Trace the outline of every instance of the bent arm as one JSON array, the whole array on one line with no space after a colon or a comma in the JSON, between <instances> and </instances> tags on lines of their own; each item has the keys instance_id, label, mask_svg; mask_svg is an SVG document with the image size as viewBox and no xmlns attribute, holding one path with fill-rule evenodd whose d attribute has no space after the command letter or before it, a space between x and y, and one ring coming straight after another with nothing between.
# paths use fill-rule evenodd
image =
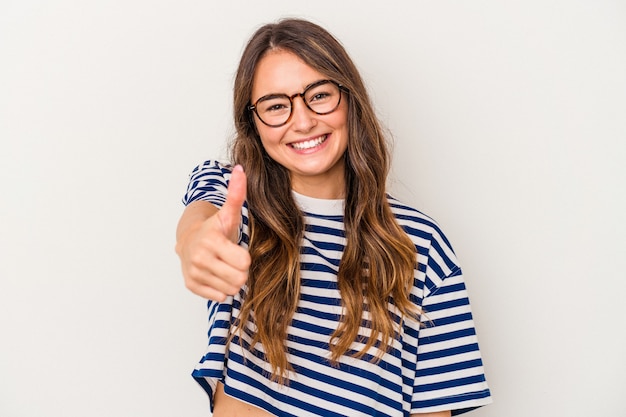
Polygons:
<instances>
[{"instance_id":1,"label":"bent arm","mask_svg":"<svg viewBox=\"0 0 626 417\"><path fill-rule=\"evenodd\" d=\"M191 232L198 229L205 221L218 212L218 208L206 201L194 201L185 208L178 223L176 231L176 252L180 255L180 250L183 244L183 241L187 236Z\"/></svg>"},{"instance_id":2,"label":"bent arm","mask_svg":"<svg viewBox=\"0 0 626 417\"><path fill-rule=\"evenodd\" d=\"M236 294L246 282L251 261L248 251L237 243L239 229L242 219L242 208L245 202L247 178L241 166L234 166L229 184L226 200L220 209L206 201L194 201L187 206L179 221L176 234L177 240L175 249L181 261L181 267L187 288L196 294L212 300L224 301L227 296Z\"/></svg>"}]
</instances>

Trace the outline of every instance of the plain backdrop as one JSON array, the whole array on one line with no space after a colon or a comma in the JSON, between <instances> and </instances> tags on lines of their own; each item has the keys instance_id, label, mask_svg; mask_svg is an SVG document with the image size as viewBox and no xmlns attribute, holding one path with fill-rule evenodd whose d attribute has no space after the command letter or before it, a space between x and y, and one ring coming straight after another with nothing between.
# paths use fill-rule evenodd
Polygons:
<instances>
[{"instance_id":1,"label":"plain backdrop","mask_svg":"<svg viewBox=\"0 0 626 417\"><path fill-rule=\"evenodd\" d=\"M226 141L232 136L231 93L234 72L245 42L259 25L287 16L306 17L328 28L346 47L364 76L380 117L393 138L395 159L390 187L396 195L437 219L449 236L464 267L494 404L470 414L475 417L582 416L626 416L626 300L626 4L622 1L594 0L542 1L261 1L157 0L58 1L0 0L0 415L8 417L134 417L209 416L208 400L189 374L205 349L206 302L185 290L174 248L174 232L190 170L205 159L226 156Z\"/></svg>"}]
</instances>

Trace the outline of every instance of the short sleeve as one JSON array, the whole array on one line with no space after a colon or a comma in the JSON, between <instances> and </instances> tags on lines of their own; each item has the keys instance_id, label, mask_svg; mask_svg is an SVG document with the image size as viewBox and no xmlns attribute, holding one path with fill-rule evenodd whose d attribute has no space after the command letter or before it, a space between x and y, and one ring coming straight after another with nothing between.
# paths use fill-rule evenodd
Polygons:
<instances>
[{"instance_id":1,"label":"short sleeve","mask_svg":"<svg viewBox=\"0 0 626 417\"><path fill-rule=\"evenodd\" d=\"M452 416L459 415L481 406L491 403L490 391L487 384L470 305L463 274L452 248L441 232L435 227L428 253L422 303L422 326L419 331L416 370L412 406L414 412L430 412L452 410Z\"/></svg>"},{"instance_id":2,"label":"short sleeve","mask_svg":"<svg viewBox=\"0 0 626 417\"><path fill-rule=\"evenodd\" d=\"M228 184L232 171L231 165L212 160L209 160L196 167L191 172L187 190L182 200L186 206L195 201L207 201L218 207L222 207L226 199Z\"/></svg>"},{"instance_id":3,"label":"short sleeve","mask_svg":"<svg viewBox=\"0 0 626 417\"><path fill-rule=\"evenodd\" d=\"M228 186L232 172L232 165L213 160L209 160L194 168L190 175L189 181L186 192L182 200L183 204L187 206L195 201L207 201L220 209L225 202L228 191ZM247 203L244 202L238 240L240 245L247 246L249 240L247 235L248 219Z\"/></svg>"}]
</instances>

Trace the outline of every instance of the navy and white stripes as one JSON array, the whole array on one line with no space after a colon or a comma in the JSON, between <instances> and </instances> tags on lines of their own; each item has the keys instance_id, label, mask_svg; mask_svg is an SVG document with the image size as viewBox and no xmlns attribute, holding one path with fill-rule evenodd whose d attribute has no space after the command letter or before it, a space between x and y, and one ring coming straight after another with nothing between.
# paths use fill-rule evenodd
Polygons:
<instances>
[{"instance_id":1,"label":"navy and white stripes","mask_svg":"<svg viewBox=\"0 0 626 417\"><path fill-rule=\"evenodd\" d=\"M430 218L390 197L392 209L398 221L416 245L419 265L415 272L415 283L411 295L413 301L425 312L420 323L406 319L391 348L378 362L369 360L377 355L376 347L371 348L365 358L357 359L344 355L338 364L330 364L329 340L341 314L341 304L336 277L345 242L343 235L343 201L314 199L293 193L305 215L306 229L302 245L301 266L301 297L288 332L288 358L293 367L289 385L282 386L267 379L271 369L264 359L263 346L257 346L253 352L245 348L251 339L247 334L226 347L232 324L238 317L246 289L222 303L209 302L209 343L205 354L192 374L212 398L217 381L223 381L227 394L261 408L277 416L311 417L316 416L409 416L413 413L420 413L450 410L456 415L491 402L489 390L485 379L470 307L462 273L451 246L437 225ZM188 204L197 200L209 201L219 207L223 204L231 171L229 166L215 161L208 161L193 171L183 203ZM241 245L246 246L248 241L247 211L244 205L241 233ZM360 352L362 345L355 341L351 349ZM255 332L254 325L248 324L248 332ZM360 334L368 335L368 329L362 328Z\"/></svg>"}]
</instances>

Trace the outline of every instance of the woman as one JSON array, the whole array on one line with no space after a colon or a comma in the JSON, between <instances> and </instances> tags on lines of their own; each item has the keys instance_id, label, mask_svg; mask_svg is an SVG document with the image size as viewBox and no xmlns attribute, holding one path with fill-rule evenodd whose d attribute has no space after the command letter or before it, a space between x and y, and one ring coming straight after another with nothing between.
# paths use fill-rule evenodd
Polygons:
<instances>
[{"instance_id":1,"label":"woman","mask_svg":"<svg viewBox=\"0 0 626 417\"><path fill-rule=\"evenodd\" d=\"M194 170L184 201L187 206L178 225L176 246L188 289L209 299L209 346L193 375L209 395L214 416L447 416L459 414L490 402L463 278L451 247L433 220L387 195L385 185L390 162L386 143L359 73L343 47L325 29L304 20L290 19L261 27L250 40L242 56L234 84L234 114L237 134L232 147L232 165L209 160Z\"/></svg>"}]
</instances>

